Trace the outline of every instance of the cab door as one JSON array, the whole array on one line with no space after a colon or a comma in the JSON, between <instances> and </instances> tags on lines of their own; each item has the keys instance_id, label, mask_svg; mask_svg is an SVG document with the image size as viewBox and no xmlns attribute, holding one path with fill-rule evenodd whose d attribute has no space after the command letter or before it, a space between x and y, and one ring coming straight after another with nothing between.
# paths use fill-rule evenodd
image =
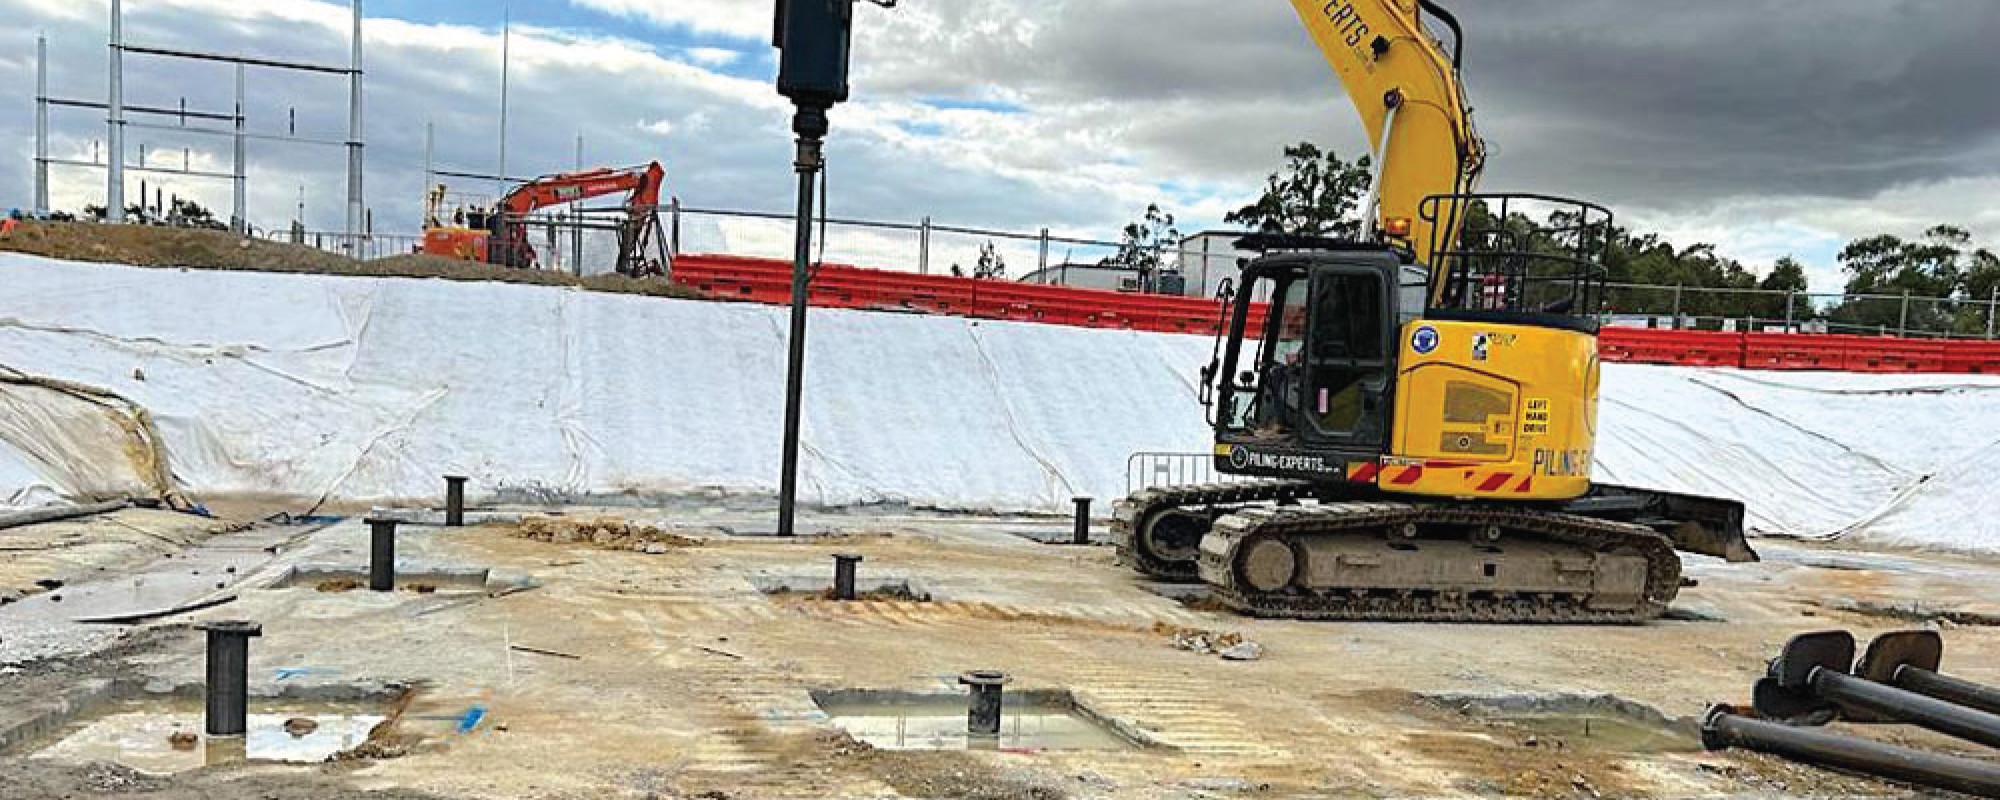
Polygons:
<instances>
[{"instance_id":1,"label":"cab door","mask_svg":"<svg viewBox=\"0 0 2000 800\"><path fill-rule=\"evenodd\" d=\"M1308 442L1349 451L1383 452L1388 445L1390 412L1393 408L1397 284L1393 264L1333 262L1315 265L1308 288L1308 321L1303 363L1305 376L1298 408L1304 418L1299 422Z\"/></svg>"}]
</instances>

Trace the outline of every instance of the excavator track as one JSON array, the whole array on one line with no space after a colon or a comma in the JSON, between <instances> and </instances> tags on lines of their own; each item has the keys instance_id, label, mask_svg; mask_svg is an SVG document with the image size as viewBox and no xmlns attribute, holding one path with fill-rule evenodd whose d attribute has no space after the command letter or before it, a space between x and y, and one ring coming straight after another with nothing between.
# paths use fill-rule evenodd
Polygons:
<instances>
[{"instance_id":1,"label":"excavator track","mask_svg":"<svg viewBox=\"0 0 2000 800\"><path fill-rule=\"evenodd\" d=\"M1200 538L1208 532L1206 523L1185 531L1156 531L1152 528L1162 515L1177 511L1190 515L1189 522L1205 517L1208 524L1222 514L1255 504L1290 502L1315 495L1315 484L1307 481L1256 481L1155 488L1138 491L1115 504L1111 532L1120 559L1142 573L1156 579L1177 582L1199 581L1197 566Z\"/></svg>"},{"instance_id":2,"label":"excavator track","mask_svg":"<svg viewBox=\"0 0 2000 800\"><path fill-rule=\"evenodd\" d=\"M1665 611L1680 589L1681 563L1669 540L1645 526L1540 510L1374 502L1347 502L1313 506L1244 508L1220 517L1202 543L1198 571L1220 602L1238 611L1257 617L1321 620L1574 624L1635 624L1655 618ZM1427 565L1420 577L1442 580L1429 587L1315 584L1315 577L1370 574L1371 570L1392 569L1403 552ZM1441 533L1470 532L1467 538L1438 537Z\"/></svg>"}]
</instances>

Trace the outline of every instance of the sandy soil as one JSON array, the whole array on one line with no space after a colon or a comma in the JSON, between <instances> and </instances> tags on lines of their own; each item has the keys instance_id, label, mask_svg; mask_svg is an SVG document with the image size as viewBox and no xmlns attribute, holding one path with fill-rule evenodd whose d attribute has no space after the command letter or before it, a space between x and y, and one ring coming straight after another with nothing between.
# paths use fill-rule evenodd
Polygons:
<instances>
[{"instance_id":1,"label":"sandy soil","mask_svg":"<svg viewBox=\"0 0 2000 800\"><path fill-rule=\"evenodd\" d=\"M14 233L0 241L0 250L70 260L171 268L193 268L378 277L434 278L467 281L486 281L578 287L594 291L696 299L708 297L701 292L657 279L644 280L615 275L579 277L551 271L509 269L420 254L404 255L369 261L357 261L311 248L268 240L238 237L224 231L123 225L24 222Z\"/></svg>"},{"instance_id":2,"label":"sandy soil","mask_svg":"<svg viewBox=\"0 0 2000 800\"><path fill-rule=\"evenodd\" d=\"M104 574L115 574L141 565L164 555L192 546L212 535L241 528L241 520L204 518L172 511L132 508L105 514L0 531L0 605Z\"/></svg>"},{"instance_id":3,"label":"sandy soil","mask_svg":"<svg viewBox=\"0 0 2000 800\"><path fill-rule=\"evenodd\" d=\"M1767 543L1764 565L1691 564L1681 620L1627 628L1428 626L1255 621L1191 607L1148 590L1100 548L1041 545L1016 534L1020 523L975 518L845 514L841 533L789 541L725 536L657 514L633 521L703 543L645 551L593 542L528 539L513 525L409 530L398 544L404 566L490 567L492 593L330 592L243 586L241 601L199 616L260 619L266 631L252 648L253 692L399 683L418 687L393 733L414 743L402 757L309 768L245 767L173 779L220 797L273 797L225 780L299 778L349 790L394 788L446 797L931 797L1020 798L1372 797L1905 796L1903 789L1746 754L1699 752L1687 725L1711 701L1741 701L1779 643L1796 632L1841 626L1865 636L1911 624L1873 611L1841 610L1843 598L1946 610L1987 600L2000 565L1942 558L1864 555ZM1066 690L1092 712L1122 725L1152 746L1122 750L988 752L881 751L847 737L817 709L813 691L856 689L957 695L956 675L971 669L1004 669L1018 689ZM1644 745L1612 733L1539 729L1476 709L1475 697L1567 707L1607 703L1604 694L1662 720ZM91 674L176 686L199 681L198 637L164 628L115 655L92 660ZM1950 625L1946 666L1976 680L2000 680L2000 628ZM364 526L346 522L320 533L289 559L358 564L366 559ZM1174 645L1188 630L1238 634L1265 647L1262 660L1235 662ZM864 554L860 583L879 598L844 604L824 597L834 552ZM87 783L96 772L49 764L22 765L13 754L0 763L50 779ZM420 724L478 707L487 711L484 725L462 735ZM1897 728L1867 734L1948 747ZM0 718L10 711L9 684L0 676Z\"/></svg>"}]
</instances>

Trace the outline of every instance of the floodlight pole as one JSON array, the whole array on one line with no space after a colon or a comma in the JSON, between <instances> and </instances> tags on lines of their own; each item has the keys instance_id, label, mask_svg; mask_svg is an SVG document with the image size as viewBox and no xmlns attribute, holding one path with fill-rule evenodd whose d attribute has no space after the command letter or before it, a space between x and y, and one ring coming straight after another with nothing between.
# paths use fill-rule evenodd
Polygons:
<instances>
[{"instance_id":1,"label":"floodlight pole","mask_svg":"<svg viewBox=\"0 0 2000 800\"><path fill-rule=\"evenodd\" d=\"M37 66L36 127L34 176L34 211L38 216L50 214L49 185L49 168L47 64L47 41L45 36L37 36Z\"/></svg>"},{"instance_id":2,"label":"floodlight pole","mask_svg":"<svg viewBox=\"0 0 2000 800\"><path fill-rule=\"evenodd\" d=\"M364 132L363 47L363 10L361 0L351 0L350 5L352 20L349 127L349 135L346 144L348 158L347 179L346 237L352 256L359 258L359 236L363 233L364 219Z\"/></svg>"},{"instance_id":3,"label":"floodlight pole","mask_svg":"<svg viewBox=\"0 0 2000 800\"><path fill-rule=\"evenodd\" d=\"M801 423L811 245L811 222L814 212L814 195L818 174L824 165L822 149L823 139L828 131L827 108L801 104L796 112L793 125L797 138L797 152L794 166L799 178L795 252L792 279L784 435L777 535L787 537L795 535L795 514L800 427Z\"/></svg>"},{"instance_id":4,"label":"floodlight pole","mask_svg":"<svg viewBox=\"0 0 2000 800\"><path fill-rule=\"evenodd\" d=\"M122 34L122 3L118 0L112 0L110 13L109 78L107 101L107 147L109 151L105 219L112 223L124 222L124 135L122 59L124 45Z\"/></svg>"}]
</instances>

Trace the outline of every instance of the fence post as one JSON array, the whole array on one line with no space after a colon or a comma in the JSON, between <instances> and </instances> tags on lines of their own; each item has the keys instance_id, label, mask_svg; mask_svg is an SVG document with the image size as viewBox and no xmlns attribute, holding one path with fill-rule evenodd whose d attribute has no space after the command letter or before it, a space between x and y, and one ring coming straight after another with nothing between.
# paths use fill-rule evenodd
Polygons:
<instances>
[{"instance_id":1,"label":"fence post","mask_svg":"<svg viewBox=\"0 0 2000 800\"><path fill-rule=\"evenodd\" d=\"M1672 330L1681 330L1682 287L1679 283L1674 286L1672 317Z\"/></svg>"},{"instance_id":2,"label":"fence post","mask_svg":"<svg viewBox=\"0 0 2000 800\"><path fill-rule=\"evenodd\" d=\"M1039 239L1039 251L1038 270L1045 270L1048 266L1048 260L1050 248L1049 233L1049 229L1045 227L1041 229Z\"/></svg>"},{"instance_id":3,"label":"fence post","mask_svg":"<svg viewBox=\"0 0 2000 800\"><path fill-rule=\"evenodd\" d=\"M920 233L919 274L928 274L932 222L931 217L925 216L921 222Z\"/></svg>"},{"instance_id":4,"label":"fence post","mask_svg":"<svg viewBox=\"0 0 2000 800\"><path fill-rule=\"evenodd\" d=\"M1794 317L1794 304L1795 302L1793 290L1787 290L1785 296L1785 333L1793 333Z\"/></svg>"},{"instance_id":5,"label":"fence post","mask_svg":"<svg viewBox=\"0 0 2000 800\"><path fill-rule=\"evenodd\" d=\"M1907 289L1903 294L1898 331L1898 337L1903 337L1907 335L1909 308L1911 297L1911 291Z\"/></svg>"},{"instance_id":6,"label":"fence post","mask_svg":"<svg viewBox=\"0 0 2000 800\"><path fill-rule=\"evenodd\" d=\"M1989 302L1989 313L1987 329L1987 338L1990 340L1995 338L1995 324L1996 316L2000 316L2000 285L1996 285L1993 290L1992 298Z\"/></svg>"},{"instance_id":7,"label":"fence post","mask_svg":"<svg viewBox=\"0 0 2000 800\"><path fill-rule=\"evenodd\" d=\"M682 209L678 197L670 198L669 208L670 214L670 252L677 255L681 252L681 243Z\"/></svg>"}]
</instances>

